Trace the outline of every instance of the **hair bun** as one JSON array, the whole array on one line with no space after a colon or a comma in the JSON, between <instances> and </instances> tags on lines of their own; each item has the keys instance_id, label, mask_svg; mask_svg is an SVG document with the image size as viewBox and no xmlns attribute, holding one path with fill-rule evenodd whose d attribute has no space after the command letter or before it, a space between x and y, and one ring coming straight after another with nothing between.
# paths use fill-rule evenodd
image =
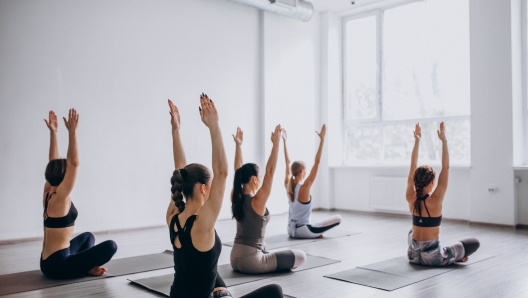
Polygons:
<instances>
[{"instance_id":1,"label":"hair bun","mask_svg":"<svg viewBox=\"0 0 528 298\"><path fill-rule=\"evenodd\" d=\"M187 170L185 168L181 168L180 170L179 168L179 171L183 179L186 179L188 174Z\"/></svg>"}]
</instances>

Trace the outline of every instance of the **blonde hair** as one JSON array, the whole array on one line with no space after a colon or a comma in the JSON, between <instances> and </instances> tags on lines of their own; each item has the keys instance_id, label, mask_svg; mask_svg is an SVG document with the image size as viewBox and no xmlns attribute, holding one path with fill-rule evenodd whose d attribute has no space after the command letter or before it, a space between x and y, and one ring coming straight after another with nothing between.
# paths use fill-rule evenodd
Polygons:
<instances>
[{"instance_id":1,"label":"blonde hair","mask_svg":"<svg viewBox=\"0 0 528 298\"><path fill-rule=\"evenodd\" d=\"M305 166L304 162L300 161L295 161L291 166L291 171L292 175L288 183L287 192L289 198L292 203L294 200L294 189L295 187L294 178L298 175L304 170L305 170Z\"/></svg>"}]
</instances>

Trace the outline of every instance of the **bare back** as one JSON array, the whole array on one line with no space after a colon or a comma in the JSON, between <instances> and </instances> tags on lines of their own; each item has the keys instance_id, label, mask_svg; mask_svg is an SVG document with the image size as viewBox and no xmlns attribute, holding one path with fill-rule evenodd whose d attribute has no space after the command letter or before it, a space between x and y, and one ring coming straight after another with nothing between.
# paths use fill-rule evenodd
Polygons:
<instances>
[{"instance_id":1,"label":"bare back","mask_svg":"<svg viewBox=\"0 0 528 298\"><path fill-rule=\"evenodd\" d=\"M74 231L74 226L61 228L48 228L44 227L44 237L42 253L42 258L43 260L47 259L50 255L59 250L70 247L70 240ZM65 216L68 214L71 204L71 200L69 195L66 200L58 200L55 194L49 199L46 212L49 217L57 218ZM46 191L43 196L43 205L45 206L45 201L48 194Z\"/></svg>"},{"instance_id":2,"label":"bare back","mask_svg":"<svg viewBox=\"0 0 528 298\"><path fill-rule=\"evenodd\" d=\"M421 206L421 213L423 214L418 214L417 211L414 211L414 205L417 199L416 193L412 194L414 195L408 197L407 200L411 214L418 216L427 217L430 215L432 217L440 217L442 214L442 210L443 196L441 199L434 193L430 196L424 201L420 202ZM436 227L420 227L413 225L413 232L412 239L419 241L425 241L437 239L439 238L440 230L440 226ZM429 212L427 214L426 207Z\"/></svg>"}]
</instances>

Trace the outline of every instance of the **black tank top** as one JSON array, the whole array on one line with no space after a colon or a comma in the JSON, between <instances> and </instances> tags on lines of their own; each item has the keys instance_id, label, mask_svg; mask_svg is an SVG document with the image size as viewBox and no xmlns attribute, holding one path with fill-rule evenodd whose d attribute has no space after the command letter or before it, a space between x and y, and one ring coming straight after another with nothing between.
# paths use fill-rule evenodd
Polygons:
<instances>
[{"instance_id":1,"label":"black tank top","mask_svg":"<svg viewBox=\"0 0 528 298\"><path fill-rule=\"evenodd\" d=\"M44 227L49 228L63 228L73 226L78 215L78 211L77 210L72 202L69 210L66 216L57 218L47 216L48 203L52 196L55 192L51 194L46 194L45 202L44 215L43 213L44 219Z\"/></svg>"},{"instance_id":2,"label":"black tank top","mask_svg":"<svg viewBox=\"0 0 528 298\"><path fill-rule=\"evenodd\" d=\"M215 287L217 276L217 265L222 247L221 241L215 230L215 242L213 248L206 252L200 252L193 246L191 238L191 230L197 215L193 215L188 218L183 228L181 226L178 219L178 215L174 215L171 221L169 229L170 233L170 238L174 251L174 269L175 271L173 285L171 286L170 297L187 298L208 298ZM182 248L178 248L174 246L174 239L178 236ZM175 223L178 229L178 232L173 231Z\"/></svg>"},{"instance_id":3,"label":"black tank top","mask_svg":"<svg viewBox=\"0 0 528 298\"><path fill-rule=\"evenodd\" d=\"M425 196L417 199L420 203L423 201L424 206L429 217L422 217L421 214L421 210L419 210L420 214L420 216L412 215L413 225L421 227L437 227L441 225L442 217L443 216L437 217L431 217L431 216L426 205L426 199L430 196L428 195Z\"/></svg>"}]
</instances>

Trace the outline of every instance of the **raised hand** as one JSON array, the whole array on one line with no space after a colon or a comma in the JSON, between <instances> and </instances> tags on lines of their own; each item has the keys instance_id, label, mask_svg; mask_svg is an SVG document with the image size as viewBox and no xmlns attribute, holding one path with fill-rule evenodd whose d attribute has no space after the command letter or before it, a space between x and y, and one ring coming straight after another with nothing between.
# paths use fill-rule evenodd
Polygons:
<instances>
[{"instance_id":1,"label":"raised hand","mask_svg":"<svg viewBox=\"0 0 528 298\"><path fill-rule=\"evenodd\" d=\"M170 109L171 121L172 129L176 131L180 129L180 116L178 108L174 105L172 101L169 98L168 102Z\"/></svg>"},{"instance_id":2,"label":"raised hand","mask_svg":"<svg viewBox=\"0 0 528 298\"><path fill-rule=\"evenodd\" d=\"M421 138L421 128L418 122L415 127L415 129L413 133L414 133L414 137L416 140L420 140Z\"/></svg>"},{"instance_id":3,"label":"raised hand","mask_svg":"<svg viewBox=\"0 0 528 298\"><path fill-rule=\"evenodd\" d=\"M232 135L234 140L237 145L242 145L243 139L243 131L239 128L241 127L237 127L237 130L236 135Z\"/></svg>"},{"instance_id":4,"label":"raised hand","mask_svg":"<svg viewBox=\"0 0 528 298\"><path fill-rule=\"evenodd\" d=\"M68 121L67 119L63 117L65 124L66 127L69 132L75 132L75 131L77 128L78 123L79 119L79 114L77 114L76 110L72 108L72 109L69 110Z\"/></svg>"},{"instance_id":5,"label":"raised hand","mask_svg":"<svg viewBox=\"0 0 528 298\"><path fill-rule=\"evenodd\" d=\"M445 125L444 122L441 122L439 130L437 130L438 136L440 140L445 141L446 141L445 129Z\"/></svg>"},{"instance_id":6,"label":"raised hand","mask_svg":"<svg viewBox=\"0 0 528 298\"><path fill-rule=\"evenodd\" d=\"M283 127L281 130L281 135L284 142L288 141L287 140L287 133L285 129Z\"/></svg>"},{"instance_id":7,"label":"raised hand","mask_svg":"<svg viewBox=\"0 0 528 298\"><path fill-rule=\"evenodd\" d=\"M218 113L214 104L211 99L208 98L207 94L202 93L200 97L200 102L201 106L199 108L201 118L203 123L209 128L211 128L218 125L219 120Z\"/></svg>"},{"instance_id":8,"label":"raised hand","mask_svg":"<svg viewBox=\"0 0 528 298\"><path fill-rule=\"evenodd\" d=\"M278 125L277 125L274 131L271 135L271 140L274 145L276 145L280 142L281 136L281 128L280 124Z\"/></svg>"},{"instance_id":9,"label":"raised hand","mask_svg":"<svg viewBox=\"0 0 528 298\"><path fill-rule=\"evenodd\" d=\"M326 124L323 124L322 129L321 127L321 132L317 132L316 130L316 132L322 141L323 140L324 140L326 133Z\"/></svg>"},{"instance_id":10,"label":"raised hand","mask_svg":"<svg viewBox=\"0 0 528 298\"><path fill-rule=\"evenodd\" d=\"M57 132L58 130L58 122L56 114L55 115L54 111L50 111L49 114L49 120L44 119L45 122L50 131Z\"/></svg>"}]
</instances>

